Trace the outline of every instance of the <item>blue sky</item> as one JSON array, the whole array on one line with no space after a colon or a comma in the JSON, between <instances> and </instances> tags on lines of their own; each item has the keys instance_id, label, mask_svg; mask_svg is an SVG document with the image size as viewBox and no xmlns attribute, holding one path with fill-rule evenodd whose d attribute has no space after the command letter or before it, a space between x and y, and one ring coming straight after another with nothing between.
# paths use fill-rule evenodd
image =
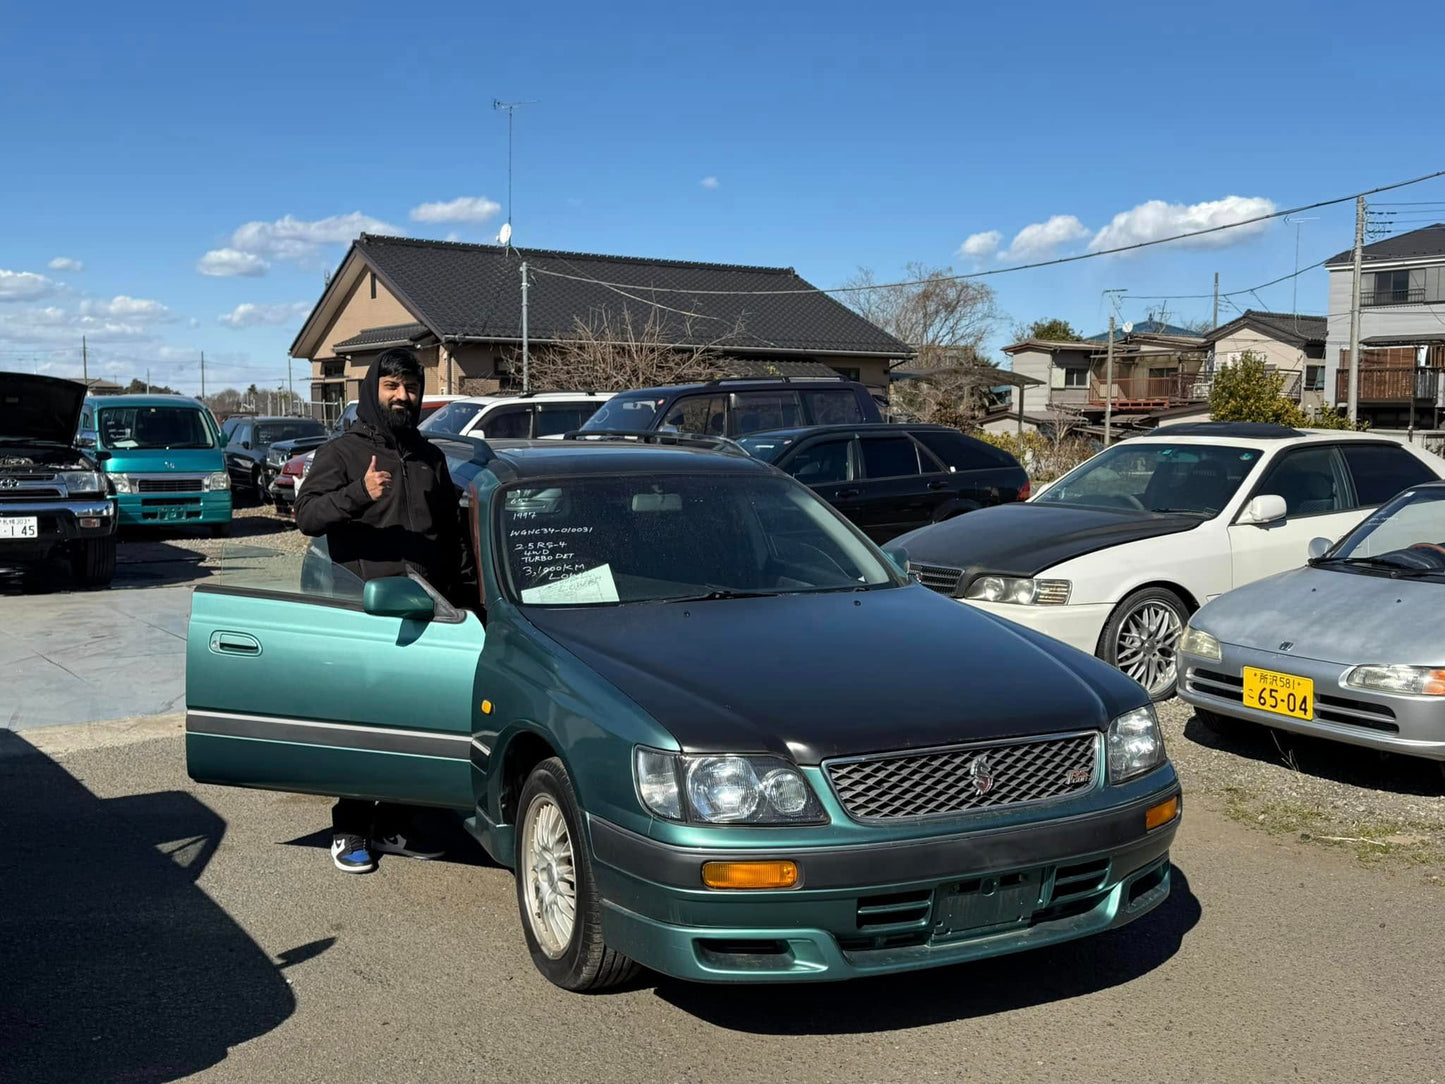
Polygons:
<instances>
[{"instance_id":1,"label":"blue sky","mask_svg":"<svg viewBox=\"0 0 1445 1084\"><path fill-rule=\"evenodd\" d=\"M1225 219L1267 206L1285 208L1445 168L1438 111L1445 26L1434 3L1397 3L1386 22L1360 26L1356 8L1335 1L1196 7L1138 3L930 4L575 4L406 4L86 5L11 5L0 42L0 367L78 376L81 333L91 338L92 371L199 389L199 351L207 352L207 386L284 383L287 345L358 228L491 241L507 210L506 123L491 99L538 99L517 114L514 243L536 247L793 267L817 286L837 286L862 265L887 282L910 260L967 272ZM1143 295L1208 293L1215 270L1225 291L1250 287L1294 270L1296 227L1276 222L1211 247L1169 247L990 279L1010 319L1058 315L1091 332L1107 320L1106 287ZM1299 228L1299 263L1308 265L1351 244L1353 207L1319 210ZM1299 310L1325 312L1324 272L1298 279ZM1288 310L1291 282L1236 302ZM1380 199L1445 200L1445 178ZM1174 300L1170 319L1208 316L1209 300ZM1140 320L1160 302L1125 298L1121 315Z\"/></svg>"}]
</instances>

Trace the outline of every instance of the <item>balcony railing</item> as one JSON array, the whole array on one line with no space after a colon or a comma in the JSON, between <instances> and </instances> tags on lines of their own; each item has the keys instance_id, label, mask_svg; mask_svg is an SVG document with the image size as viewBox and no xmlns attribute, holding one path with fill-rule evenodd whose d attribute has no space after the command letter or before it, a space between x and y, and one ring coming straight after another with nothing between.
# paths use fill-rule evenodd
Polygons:
<instances>
[{"instance_id":1,"label":"balcony railing","mask_svg":"<svg viewBox=\"0 0 1445 1084\"><path fill-rule=\"evenodd\" d=\"M1169 405L1208 400L1209 392L1209 378L1207 374L1180 372L1163 377L1129 377L1114 380L1112 395L1106 395L1106 385L1102 380L1094 379L1089 390L1089 406L1103 407L1108 397L1116 408L1164 407Z\"/></svg>"},{"instance_id":2,"label":"balcony railing","mask_svg":"<svg viewBox=\"0 0 1445 1084\"><path fill-rule=\"evenodd\" d=\"M1425 303L1425 290L1422 286L1418 288L1403 289L1361 290L1361 307Z\"/></svg>"},{"instance_id":3,"label":"balcony railing","mask_svg":"<svg viewBox=\"0 0 1445 1084\"><path fill-rule=\"evenodd\" d=\"M1412 383L1416 400L1436 401L1442 370L1409 366L1366 366L1361 367L1358 373L1358 402L1405 403L1410 402ZM1348 403L1349 391L1349 368L1343 368L1337 372L1336 404Z\"/></svg>"}]
</instances>

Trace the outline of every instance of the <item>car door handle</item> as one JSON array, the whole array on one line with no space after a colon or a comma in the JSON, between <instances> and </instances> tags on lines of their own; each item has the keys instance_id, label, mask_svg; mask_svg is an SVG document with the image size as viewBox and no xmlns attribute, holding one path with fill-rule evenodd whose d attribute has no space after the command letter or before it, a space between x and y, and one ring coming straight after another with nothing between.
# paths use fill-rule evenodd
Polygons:
<instances>
[{"instance_id":1,"label":"car door handle","mask_svg":"<svg viewBox=\"0 0 1445 1084\"><path fill-rule=\"evenodd\" d=\"M209 644L211 651L218 654L229 654L247 656L257 656L261 654L261 646L259 640L248 634L223 631L218 631L212 634Z\"/></svg>"},{"instance_id":2,"label":"car door handle","mask_svg":"<svg viewBox=\"0 0 1445 1084\"><path fill-rule=\"evenodd\" d=\"M927 483L927 488L935 491L947 489L949 485L948 481L940 480L936 480Z\"/></svg>"},{"instance_id":3,"label":"car door handle","mask_svg":"<svg viewBox=\"0 0 1445 1084\"><path fill-rule=\"evenodd\" d=\"M856 488L850 488L836 491L834 497L839 499L855 497L859 495L860 490Z\"/></svg>"}]
</instances>

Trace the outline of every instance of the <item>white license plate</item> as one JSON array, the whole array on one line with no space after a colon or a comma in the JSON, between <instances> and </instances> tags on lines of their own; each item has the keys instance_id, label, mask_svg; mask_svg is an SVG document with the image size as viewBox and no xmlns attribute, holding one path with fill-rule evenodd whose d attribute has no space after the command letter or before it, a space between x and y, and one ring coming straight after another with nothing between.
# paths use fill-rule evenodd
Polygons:
<instances>
[{"instance_id":1,"label":"white license plate","mask_svg":"<svg viewBox=\"0 0 1445 1084\"><path fill-rule=\"evenodd\" d=\"M38 537L38 517L10 517L0 516L0 539L32 539Z\"/></svg>"}]
</instances>

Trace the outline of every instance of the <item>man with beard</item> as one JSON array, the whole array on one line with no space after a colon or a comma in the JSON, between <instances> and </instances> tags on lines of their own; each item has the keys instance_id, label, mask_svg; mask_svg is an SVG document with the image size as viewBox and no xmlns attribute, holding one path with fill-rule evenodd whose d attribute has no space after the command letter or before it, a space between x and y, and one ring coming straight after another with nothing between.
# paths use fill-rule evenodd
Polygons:
<instances>
[{"instance_id":1,"label":"man with beard","mask_svg":"<svg viewBox=\"0 0 1445 1084\"><path fill-rule=\"evenodd\" d=\"M331 563L347 569L362 580L417 573L452 603L464 606L475 599L475 572L466 540L457 494L442 453L417 432L424 378L420 363L408 349L390 349L380 355L369 368L358 398L356 422L343 434L318 449L295 505L296 524L304 535L326 537ZM439 855L409 842L412 817L406 808L342 797L333 808L332 860L339 870L361 874L375 869L375 853L431 858Z\"/></svg>"}]
</instances>

